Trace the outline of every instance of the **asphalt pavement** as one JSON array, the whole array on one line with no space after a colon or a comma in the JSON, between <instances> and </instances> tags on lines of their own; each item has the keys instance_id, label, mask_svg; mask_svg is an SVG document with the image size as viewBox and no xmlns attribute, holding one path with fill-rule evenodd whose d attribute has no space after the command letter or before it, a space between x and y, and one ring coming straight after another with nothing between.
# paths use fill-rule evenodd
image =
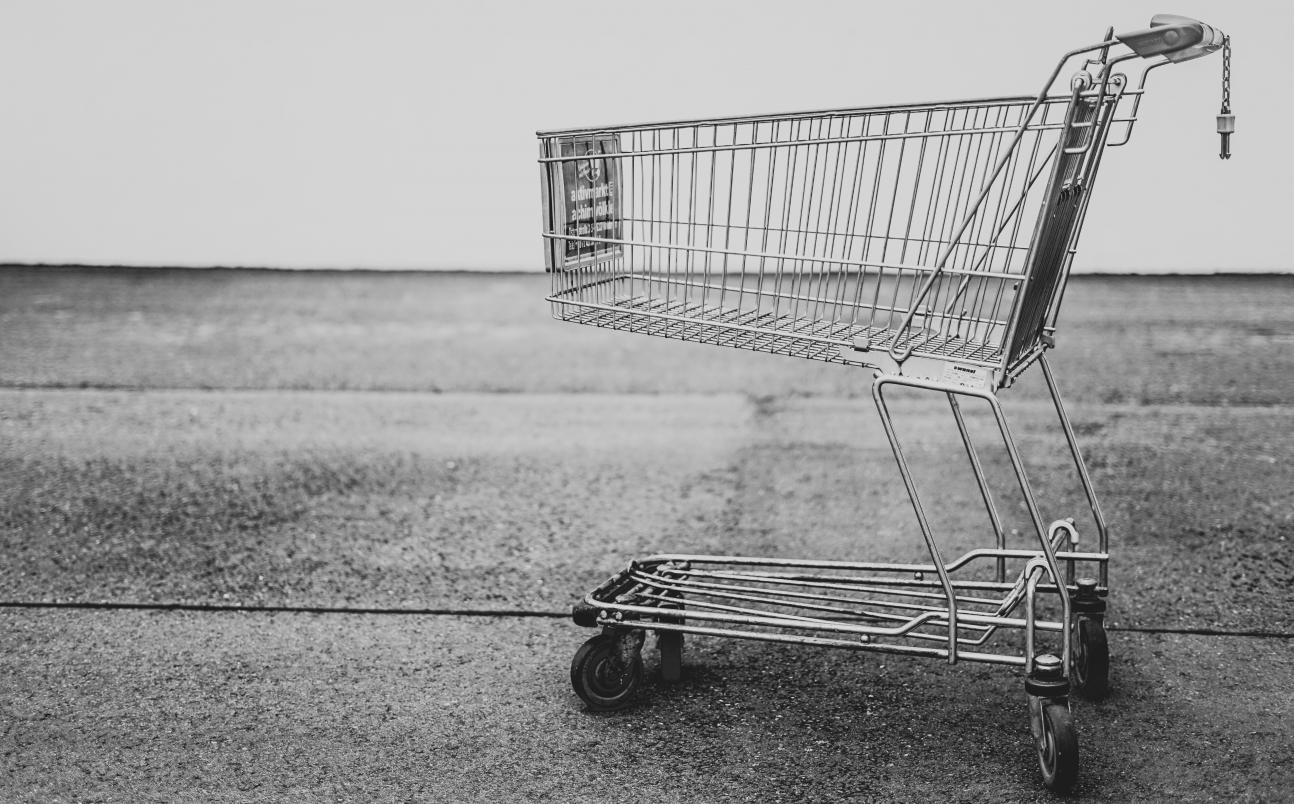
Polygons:
<instances>
[{"instance_id":1,"label":"asphalt pavement","mask_svg":"<svg viewBox=\"0 0 1294 804\"><path fill-rule=\"evenodd\" d=\"M1027 801L1052 799L1038 781L1020 675L997 667L689 637L680 684L660 683L648 644L648 683L637 706L616 714L588 714L569 688L569 660L587 633L563 617L574 599L636 555L671 550L827 558L920 559L923 550L863 377L847 369L563 325L546 317L542 277L168 272L128 274L0 270L0 325L17 335L0 366L0 528L0 707L3 798L18 801L622 801ZM1071 291L1072 349L1054 361L1112 528L1112 694L1102 702L1075 701L1083 765L1076 796L1091 800L1275 801L1293 796L1294 616L1289 541L1294 534L1288 316L1294 280L1078 280ZM914 468L949 553L981 543L987 526L945 405L916 396L893 403ZM1050 408L1029 384L1003 394L1049 519L1072 516L1091 533ZM1006 463L986 453L989 475L1009 491ZM1118 328L1112 299L1142 314ZM985 412L970 410L972 429L987 434ZM1007 505L1004 515L1023 531L1022 511Z\"/></svg>"}]
</instances>

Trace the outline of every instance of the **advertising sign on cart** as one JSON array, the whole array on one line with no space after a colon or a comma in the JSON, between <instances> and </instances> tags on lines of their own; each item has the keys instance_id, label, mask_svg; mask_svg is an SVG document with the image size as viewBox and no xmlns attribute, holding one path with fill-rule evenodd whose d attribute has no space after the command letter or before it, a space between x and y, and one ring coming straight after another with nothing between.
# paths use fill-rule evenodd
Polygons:
<instances>
[{"instance_id":1,"label":"advertising sign on cart","mask_svg":"<svg viewBox=\"0 0 1294 804\"><path fill-rule=\"evenodd\" d=\"M620 256L622 248L618 242L622 237L621 206L620 194L621 189L618 139L612 135L574 137L560 142L555 179L549 212L553 217L556 231L562 235L559 248L550 249L550 270L583 266Z\"/></svg>"}]
</instances>

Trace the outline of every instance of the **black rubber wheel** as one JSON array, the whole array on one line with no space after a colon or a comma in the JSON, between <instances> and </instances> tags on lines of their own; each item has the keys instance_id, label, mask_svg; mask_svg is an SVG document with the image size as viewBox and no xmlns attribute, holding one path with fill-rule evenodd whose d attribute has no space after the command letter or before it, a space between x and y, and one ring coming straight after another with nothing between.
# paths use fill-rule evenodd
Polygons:
<instances>
[{"instance_id":1,"label":"black rubber wheel","mask_svg":"<svg viewBox=\"0 0 1294 804\"><path fill-rule=\"evenodd\" d=\"M1078 744L1069 709L1065 703L1054 701L1043 701L1041 705L1042 733L1037 745L1039 764L1045 786L1053 792L1066 793L1072 789L1077 779L1078 771Z\"/></svg>"},{"instance_id":2,"label":"black rubber wheel","mask_svg":"<svg viewBox=\"0 0 1294 804\"><path fill-rule=\"evenodd\" d=\"M1102 621L1079 614L1072 630L1072 668L1071 677L1075 690L1085 697L1094 700L1102 698L1109 692L1109 650L1106 632Z\"/></svg>"},{"instance_id":3,"label":"black rubber wheel","mask_svg":"<svg viewBox=\"0 0 1294 804\"><path fill-rule=\"evenodd\" d=\"M616 636L609 634L601 634L588 640L577 651L571 664L571 678L573 689L591 711L609 711L621 709L631 704L643 677L643 664L640 651L635 651L631 660L626 664L618 653Z\"/></svg>"}]
</instances>

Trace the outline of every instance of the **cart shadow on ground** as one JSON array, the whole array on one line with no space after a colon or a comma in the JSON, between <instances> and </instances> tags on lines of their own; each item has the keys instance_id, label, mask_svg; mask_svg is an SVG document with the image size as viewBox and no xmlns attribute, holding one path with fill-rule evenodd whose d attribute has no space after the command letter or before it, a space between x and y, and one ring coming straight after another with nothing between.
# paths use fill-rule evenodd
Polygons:
<instances>
[{"instance_id":1,"label":"cart shadow on ground","mask_svg":"<svg viewBox=\"0 0 1294 804\"><path fill-rule=\"evenodd\" d=\"M788 800L837 800L850 797L915 800L925 793L965 800L1047 800L1051 795L1041 788L1020 671L981 665L949 665L912 658L814 648L688 638L681 682L660 681L651 638L644 651L648 677L634 707L614 713L589 713L572 694L566 704L579 715L560 719L587 733L590 747L607 768L665 764L673 774L711 783L726 779L725 800L739 800L732 790L776 790ZM1096 800L1190 796L1241 765L1253 775L1236 779L1232 795L1245 797L1244 781L1279 783L1279 754L1252 744L1265 722L1271 738L1283 704L1268 708L1253 698L1242 700L1186 661L1199 637L1118 634L1112 692L1102 701L1072 700L1080 739L1081 769L1075 795ZM1241 648L1256 661L1289 665L1288 649L1278 643Z\"/></svg>"}]
</instances>

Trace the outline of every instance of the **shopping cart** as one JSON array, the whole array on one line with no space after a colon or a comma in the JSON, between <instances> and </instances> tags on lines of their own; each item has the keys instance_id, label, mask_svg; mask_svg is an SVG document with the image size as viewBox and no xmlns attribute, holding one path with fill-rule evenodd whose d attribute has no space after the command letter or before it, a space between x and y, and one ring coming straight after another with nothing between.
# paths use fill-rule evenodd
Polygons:
<instances>
[{"instance_id":1,"label":"shopping cart","mask_svg":"<svg viewBox=\"0 0 1294 804\"><path fill-rule=\"evenodd\" d=\"M930 557L929 563L886 563L696 555L656 555L633 561L574 607L575 623L604 629L578 649L570 670L574 689L591 710L617 709L632 703L643 674L642 650L647 631L656 632L663 679L678 680L685 632L1023 667L1033 737L1046 787L1066 791L1078 776L1077 739L1070 715L1070 689L1098 698L1108 690L1109 653L1103 618L1108 594L1109 532L1047 360L1075 249L1104 150L1129 141L1150 70L1210 53L1230 42L1220 31L1193 20L1161 14L1146 28L1065 53L1038 95L544 132L539 133L546 265L552 274L551 307L556 318L581 324L870 368L876 406ZM946 396L991 526L982 546L950 559L942 554L895 430L885 392L894 386ZM1040 366L1095 526L1095 539L1082 540L1073 518L1045 521L996 395L1036 364ZM991 410L1034 533L1018 546L1009 537L961 408L962 400L979 400ZM1232 129L1224 69L1223 157Z\"/></svg>"}]
</instances>

